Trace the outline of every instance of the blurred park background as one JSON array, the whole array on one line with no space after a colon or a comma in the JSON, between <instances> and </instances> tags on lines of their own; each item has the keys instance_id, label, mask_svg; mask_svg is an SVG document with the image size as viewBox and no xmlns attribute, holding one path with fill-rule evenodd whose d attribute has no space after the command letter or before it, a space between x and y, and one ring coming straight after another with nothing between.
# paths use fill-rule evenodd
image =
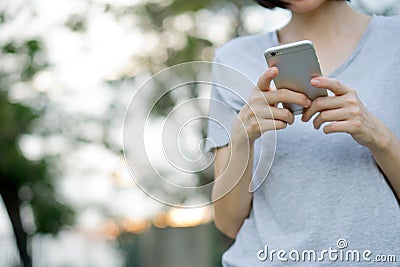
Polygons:
<instances>
[{"instance_id":1,"label":"blurred park background","mask_svg":"<svg viewBox=\"0 0 400 267\"><path fill-rule=\"evenodd\" d=\"M140 84L154 73L175 64L196 60L212 61L215 49L233 37L269 31L283 26L290 18L290 12L283 10L267 10L256 5L250 0L26 0L0 0L0 217L0 267L24 266L115 266L174 267L219 266L222 253L233 242L217 231L212 223L213 215L210 205L194 209L180 209L163 205L147 196L135 185L125 165L123 153L122 134L124 114L130 99ZM400 13L400 0L352 0L351 5L367 13L391 15ZM159 108L158 116L165 116L165 111L174 106L174 97ZM212 180L212 173L208 172L198 179Z\"/></svg>"}]
</instances>

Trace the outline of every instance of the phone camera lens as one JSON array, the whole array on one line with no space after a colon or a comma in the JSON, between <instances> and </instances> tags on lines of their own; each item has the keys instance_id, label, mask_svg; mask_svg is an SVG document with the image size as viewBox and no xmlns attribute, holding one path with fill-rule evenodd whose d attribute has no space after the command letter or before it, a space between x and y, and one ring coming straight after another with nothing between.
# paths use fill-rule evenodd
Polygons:
<instances>
[{"instance_id":1,"label":"phone camera lens","mask_svg":"<svg viewBox=\"0 0 400 267\"><path fill-rule=\"evenodd\" d=\"M272 56L276 56L277 53L276 52L272 52L271 55Z\"/></svg>"}]
</instances>

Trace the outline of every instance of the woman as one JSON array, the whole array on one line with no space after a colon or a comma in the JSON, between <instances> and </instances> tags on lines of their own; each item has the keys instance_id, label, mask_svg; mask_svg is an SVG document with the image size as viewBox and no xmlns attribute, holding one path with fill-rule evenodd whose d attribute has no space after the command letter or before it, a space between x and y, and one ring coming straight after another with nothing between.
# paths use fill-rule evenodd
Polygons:
<instances>
[{"instance_id":1,"label":"woman","mask_svg":"<svg viewBox=\"0 0 400 267\"><path fill-rule=\"evenodd\" d=\"M287 0L283 3L277 0L258 0L259 4L269 8L282 6L291 10L293 16L287 25L275 32L238 38L218 49L214 60L240 70L257 84L256 89L244 88L238 94L248 99L247 105L242 101L239 105L233 94L227 95L225 91L213 89L212 97L228 105L237 112L232 124L225 126L230 128L230 138L225 137L221 127L209 125L208 138L215 141L208 149L216 148L215 176L229 182L214 184L213 196L223 196L214 203L216 227L236 241L223 256L223 266L279 266L284 265L309 266L374 266L386 256L384 266L395 266L393 255L400 261L400 211L398 199L400 195L400 45L400 17L367 16L354 10L344 1L320 0ZM275 90L271 84L272 79L280 74L276 67L267 69L262 53L266 48L304 39L313 41L324 77L313 78L310 82L315 87L328 89L332 94L312 101L302 94L283 89ZM266 149L258 140L265 144L272 140L268 135L276 129L277 133L275 158L266 179L260 188L252 193L248 191L251 180L259 178L254 165L266 163ZM301 105L305 108L303 114L296 118L289 111L276 104L285 102ZM217 113L211 104L210 116L217 121L230 121L227 114ZM228 191L234 182L240 179L232 191Z\"/></svg>"}]
</instances>

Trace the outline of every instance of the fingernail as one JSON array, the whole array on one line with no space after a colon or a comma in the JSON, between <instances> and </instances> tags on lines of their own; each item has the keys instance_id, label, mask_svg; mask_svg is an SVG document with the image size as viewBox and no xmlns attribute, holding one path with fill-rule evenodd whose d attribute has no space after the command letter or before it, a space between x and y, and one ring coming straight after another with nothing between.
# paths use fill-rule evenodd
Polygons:
<instances>
[{"instance_id":1,"label":"fingernail","mask_svg":"<svg viewBox=\"0 0 400 267\"><path fill-rule=\"evenodd\" d=\"M270 75L274 75L275 73L275 68L270 68L268 72Z\"/></svg>"},{"instance_id":2,"label":"fingernail","mask_svg":"<svg viewBox=\"0 0 400 267\"><path fill-rule=\"evenodd\" d=\"M311 81L311 85L314 86L319 86L320 85L320 81L316 79L312 79Z\"/></svg>"},{"instance_id":3,"label":"fingernail","mask_svg":"<svg viewBox=\"0 0 400 267\"><path fill-rule=\"evenodd\" d=\"M312 103L313 102L309 99L307 99L306 102L306 108L310 107Z\"/></svg>"}]
</instances>

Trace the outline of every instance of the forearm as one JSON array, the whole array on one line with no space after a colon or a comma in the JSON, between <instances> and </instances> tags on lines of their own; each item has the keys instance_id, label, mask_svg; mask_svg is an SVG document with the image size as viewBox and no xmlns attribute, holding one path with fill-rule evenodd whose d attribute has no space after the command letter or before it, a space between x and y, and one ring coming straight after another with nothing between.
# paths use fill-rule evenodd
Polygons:
<instances>
[{"instance_id":1,"label":"forearm","mask_svg":"<svg viewBox=\"0 0 400 267\"><path fill-rule=\"evenodd\" d=\"M248 215L251 209L252 195L249 191L249 187L252 175L253 157L253 147L246 139L237 139L233 138L232 141L227 148L224 148L223 153L228 153L224 158L228 161L224 163L225 167L216 174L217 179L216 180L213 189L213 200L217 200L214 202L215 222L216 226L224 233L231 238L235 238L237 233L241 226L244 220Z\"/></svg>"},{"instance_id":2,"label":"forearm","mask_svg":"<svg viewBox=\"0 0 400 267\"><path fill-rule=\"evenodd\" d=\"M400 198L400 141L389 129L387 136L383 138L384 140L377 146L371 149L370 149L377 163L387 178L393 189L398 198Z\"/></svg>"},{"instance_id":3,"label":"forearm","mask_svg":"<svg viewBox=\"0 0 400 267\"><path fill-rule=\"evenodd\" d=\"M311 105L311 100L304 95L287 89L275 90L270 86L273 79L278 76L278 70L275 66L265 71L260 77L257 83L257 86L253 88L249 100L238 113L238 117L234 122L232 126L232 131L231 142L228 147L218 149L216 154L215 163L215 176L216 178L213 189L213 196L215 216L215 224L219 229L230 237L235 238L238 231L251 210L252 200L253 196L249 189L252 179L253 157L253 147L254 141L267 131L272 131L284 129L287 125L294 122L294 116L289 110L276 107L277 103L290 103L308 107Z\"/></svg>"}]
</instances>

